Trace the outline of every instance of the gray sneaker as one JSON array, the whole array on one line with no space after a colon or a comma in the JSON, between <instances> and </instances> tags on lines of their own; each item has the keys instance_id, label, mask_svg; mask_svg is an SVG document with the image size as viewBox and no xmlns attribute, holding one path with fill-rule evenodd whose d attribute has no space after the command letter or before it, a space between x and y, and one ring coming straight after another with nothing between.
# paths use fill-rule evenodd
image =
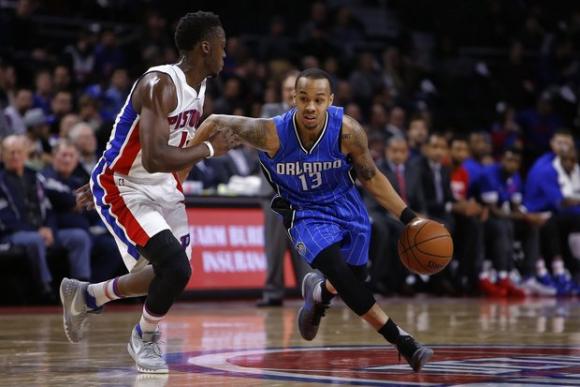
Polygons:
<instances>
[{"instance_id":1,"label":"gray sneaker","mask_svg":"<svg viewBox=\"0 0 580 387\"><path fill-rule=\"evenodd\" d=\"M60 285L60 298L63 308L63 323L66 336L71 343L77 343L82 340L84 333L84 327L86 323L88 315L87 316L88 309L85 300L85 291L89 284L88 282L83 282L73 279L64 278Z\"/></svg>"},{"instance_id":2,"label":"gray sneaker","mask_svg":"<svg viewBox=\"0 0 580 387\"><path fill-rule=\"evenodd\" d=\"M298 325L301 336L308 341L313 340L316 336L318 331L321 318L325 315L325 311L329 308L330 304L328 303L319 303L314 300L314 291L315 287L325 280L322 276L315 272L311 272L304 277L302 285L302 295L304 299L304 305L300 309L298 313Z\"/></svg>"},{"instance_id":3,"label":"gray sneaker","mask_svg":"<svg viewBox=\"0 0 580 387\"><path fill-rule=\"evenodd\" d=\"M146 373L154 373L161 374L168 373L168 367L166 362L163 358L159 345L160 335L158 331L152 333L148 332L143 332L142 337L139 335L136 325L133 329L130 340L127 347L129 353L136 363L136 367L139 372Z\"/></svg>"}]
</instances>

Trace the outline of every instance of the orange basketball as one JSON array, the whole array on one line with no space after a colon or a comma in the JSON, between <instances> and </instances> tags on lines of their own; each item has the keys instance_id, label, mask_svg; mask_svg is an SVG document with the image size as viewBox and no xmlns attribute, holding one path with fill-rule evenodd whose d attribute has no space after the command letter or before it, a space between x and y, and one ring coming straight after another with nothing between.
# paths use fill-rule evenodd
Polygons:
<instances>
[{"instance_id":1,"label":"orange basketball","mask_svg":"<svg viewBox=\"0 0 580 387\"><path fill-rule=\"evenodd\" d=\"M430 275L437 273L444 269L451 260L453 253L453 242L451 237L445 226L437 222L427 219L416 219L408 224L404 229L398 243L398 250L399 256L403 264L412 272L417 274Z\"/></svg>"}]
</instances>

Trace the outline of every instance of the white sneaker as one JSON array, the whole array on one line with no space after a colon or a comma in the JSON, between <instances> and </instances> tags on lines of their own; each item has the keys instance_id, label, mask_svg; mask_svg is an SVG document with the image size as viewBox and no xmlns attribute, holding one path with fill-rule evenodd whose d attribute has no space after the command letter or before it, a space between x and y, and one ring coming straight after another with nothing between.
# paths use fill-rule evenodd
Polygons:
<instances>
[{"instance_id":1,"label":"white sneaker","mask_svg":"<svg viewBox=\"0 0 580 387\"><path fill-rule=\"evenodd\" d=\"M520 287L528 294L536 296L544 296L551 297L556 296L557 292L556 288L544 285L540 283L533 277L526 280L520 284Z\"/></svg>"},{"instance_id":2,"label":"white sneaker","mask_svg":"<svg viewBox=\"0 0 580 387\"><path fill-rule=\"evenodd\" d=\"M160 335L159 331L153 332L143 332L142 336L137 332L137 327L133 327L132 334L127 348L129 353L136 363L136 367L139 372L146 373L163 374L168 373L168 366L162 355L159 345Z\"/></svg>"}]
</instances>

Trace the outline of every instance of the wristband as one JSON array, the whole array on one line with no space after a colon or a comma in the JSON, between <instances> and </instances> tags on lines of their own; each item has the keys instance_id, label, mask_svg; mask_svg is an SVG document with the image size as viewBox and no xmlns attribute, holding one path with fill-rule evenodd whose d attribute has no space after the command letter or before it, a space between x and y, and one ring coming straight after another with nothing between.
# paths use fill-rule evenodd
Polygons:
<instances>
[{"instance_id":1,"label":"wristband","mask_svg":"<svg viewBox=\"0 0 580 387\"><path fill-rule=\"evenodd\" d=\"M203 143L208 147L209 151L209 156L206 158L210 158L214 156L215 152L212 144L208 141L204 141Z\"/></svg>"},{"instance_id":2,"label":"wristband","mask_svg":"<svg viewBox=\"0 0 580 387\"><path fill-rule=\"evenodd\" d=\"M406 207L402 212L399 218L401 222L405 225L406 225L416 218L418 216L408 207Z\"/></svg>"}]
</instances>

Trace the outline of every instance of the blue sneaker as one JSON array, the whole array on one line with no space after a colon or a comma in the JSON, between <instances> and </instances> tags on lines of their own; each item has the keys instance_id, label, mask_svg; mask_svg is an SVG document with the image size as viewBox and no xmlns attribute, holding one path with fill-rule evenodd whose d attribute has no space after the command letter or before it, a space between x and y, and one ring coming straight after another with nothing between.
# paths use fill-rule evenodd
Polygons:
<instances>
[{"instance_id":1,"label":"blue sneaker","mask_svg":"<svg viewBox=\"0 0 580 387\"><path fill-rule=\"evenodd\" d=\"M302 285L302 293L304 300L304 305L300 309L298 313L298 325L301 336L306 340L310 341L316 337L319 327L321 318L325 315L325 311L329 308L330 304L328 303L319 303L314 300L314 289L322 283L326 279L317 273L311 272L304 277Z\"/></svg>"}]
</instances>

